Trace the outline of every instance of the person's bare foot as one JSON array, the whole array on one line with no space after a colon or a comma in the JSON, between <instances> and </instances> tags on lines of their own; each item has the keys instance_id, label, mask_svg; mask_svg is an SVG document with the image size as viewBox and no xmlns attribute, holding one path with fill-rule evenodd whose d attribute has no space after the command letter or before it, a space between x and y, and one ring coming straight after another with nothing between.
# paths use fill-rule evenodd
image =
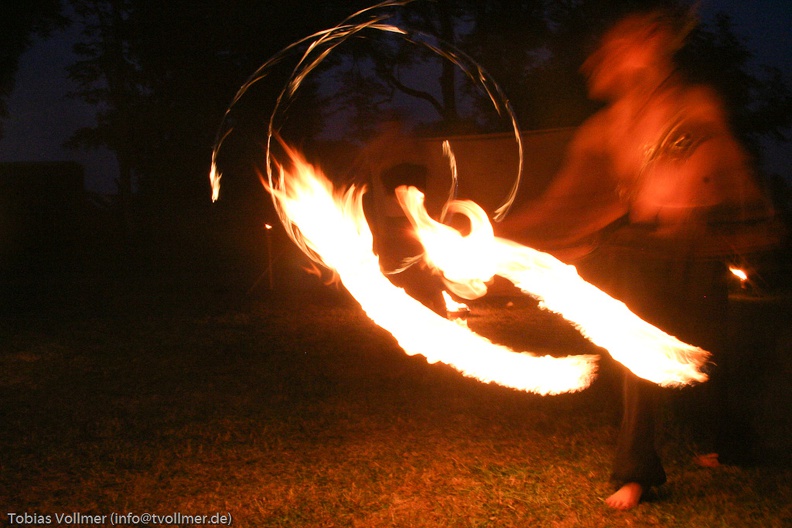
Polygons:
<instances>
[{"instance_id":1,"label":"person's bare foot","mask_svg":"<svg viewBox=\"0 0 792 528\"><path fill-rule=\"evenodd\" d=\"M639 483L630 482L625 484L613 494L606 499L605 503L612 508L620 510L628 510L637 506L643 494L643 488Z\"/></svg>"}]
</instances>

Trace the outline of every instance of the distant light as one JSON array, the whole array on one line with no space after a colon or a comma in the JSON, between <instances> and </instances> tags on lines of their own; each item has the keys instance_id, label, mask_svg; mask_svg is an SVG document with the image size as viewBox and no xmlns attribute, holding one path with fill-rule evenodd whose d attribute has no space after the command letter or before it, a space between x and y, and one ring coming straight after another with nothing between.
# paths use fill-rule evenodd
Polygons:
<instances>
[{"instance_id":1,"label":"distant light","mask_svg":"<svg viewBox=\"0 0 792 528\"><path fill-rule=\"evenodd\" d=\"M730 272L735 276L742 282L748 281L748 277L746 273L742 269L732 266L730 267L729 268Z\"/></svg>"},{"instance_id":2,"label":"distant light","mask_svg":"<svg viewBox=\"0 0 792 528\"><path fill-rule=\"evenodd\" d=\"M264 225L265 229L269 230L272 229L272 225L268 224L266 224Z\"/></svg>"}]
</instances>

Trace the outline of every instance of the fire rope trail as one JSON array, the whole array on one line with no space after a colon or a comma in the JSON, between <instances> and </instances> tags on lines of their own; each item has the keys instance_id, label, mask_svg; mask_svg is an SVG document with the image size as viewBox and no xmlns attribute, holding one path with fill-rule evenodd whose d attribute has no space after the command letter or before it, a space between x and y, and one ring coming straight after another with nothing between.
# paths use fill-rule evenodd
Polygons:
<instances>
[{"instance_id":1,"label":"fire rope trail","mask_svg":"<svg viewBox=\"0 0 792 528\"><path fill-rule=\"evenodd\" d=\"M321 258L322 264L337 273L342 283L373 321L391 333L406 353L423 355L431 364L438 361L453 367L467 376L521 390L544 394L556 394L585 389L594 377L597 356L570 356L559 358L520 353L496 344L458 324L438 315L392 284L381 272L378 258L372 251L373 238L363 212L362 201L363 193L353 187L340 194L317 169L306 163L299 154L286 147L291 167L288 171L281 166L278 189L270 189L288 219L297 229L304 245Z\"/></svg>"},{"instance_id":2,"label":"fire rope trail","mask_svg":"<svg viewBox=\"0 0 792 528\"><path fill-rule=\"evenodd\" d=\"M288 160L275 160L270 149L273 137L278 137L278 118L294 96L304 79L344 41L365 31L377 31L400 36L412 44L422 46L453 62L488 95L497 112L511 120L519 153L518 175L506 200L493 214L496 221L506 215L516 193L522 169L522 146L517 122L500 88L474 61L452 46L418 32L404 30L389 22L392 15L379 13L377 9L404 6L415 0L386 2L359 12L335 27L302 39L281 51L256 71L238 92L227 111L217 135L210 176L215 201L219 195L221 174L216 165L218 151L232 130L227 119L232 108L254 84L265 79L273 67L306 45L285 87L278 96L268 124L266 152L266 186L288 235L309 258L333 271L371 319L390 332L408 354L422 354L431 363L439 361L480 380L540 394L554 394L585 389L595 375L597 356L541 357L500 346L458 324L439 316L395 286L382 274L362 205L363 190L351 187L340 193L320 171L307 163L298 152L282 142ZM546 254L494 236L489 220L477 204L454 200L455 181L443 212L462 213L470 219L472 229L468 237L430 218L423 206L423 196L415 190L399 190L399 198L425 248L427 262L442 273L450 289L465 298L476 298L486 293L485 281L501 274L526 293L539 299L541 307L561 314L592 342L605 348L638 376L670 387L707 379L699 370L710 355L702 349L684 343L641 320L622 303L582 280L573 268ZM454 174L453 155L449 148L447 153Z\"/></svg>"},{"instance_id":3,"label":"fire rope trail","mask_svg":"<svg viewBox=\"0 0 792 528\"><path fill-rule=\"evenodd\" d=\"M519 125L510 103L502 90L489 73L470 57L453 45L421 31L403 29L397 25L395 13L386 10L406 6L417 0L400 0L384 2L357 12L332 28L320 31L291 44L273 56L255 71L237 92L225 113L215 139L210 176L213 201L218 200L222 175L217 166L217 156L224 142L233 131L229 118L234 107L253 86L267 78L275 67L294 55L299 57L286 84L277 97L268 124L265 165L269 184L273 186L271 155L272 138L279 133L278 121L281 114L293 98L308 75L314 71L333 51L353 37L359 37L373 33L383 33L400 37L407 43L424 48L458 67L465 76L486 95L498 115L507 118L511 127L518 154L518 165L515 179L504 201L495 210L493 217L495 221L500 221L506 216L514 201L519 187L523 169L523 148ZM456 197L451 195L449 201Z\"/></svg>"},{"instance_id":4,"label":"fire rope trail","mask_svg":"<svg viewBox=\"0 0 792 528\"><path fill-rule=\"evenodd\" d=\"M413 187L399 187L397 195L426 251L425 258L430 265L441 271L450 290L465 298L475 298L486 294L486 282L495 275L503 276L524 292L539 299L541 307L559 314L572 323L584 337L609 351L610 355L640 377L664 386L675 386L704 381L708 378L699 370L707 361L710 353L685 343L642 320L625 305L582 279L573 266L565 264L549 254L495 236L484 211L472 201L452 201L448 210L467 216L471 224L471 233L464 237L456 230L433 220L423 206L423 194Z\"/></svg>"}]
</instances>

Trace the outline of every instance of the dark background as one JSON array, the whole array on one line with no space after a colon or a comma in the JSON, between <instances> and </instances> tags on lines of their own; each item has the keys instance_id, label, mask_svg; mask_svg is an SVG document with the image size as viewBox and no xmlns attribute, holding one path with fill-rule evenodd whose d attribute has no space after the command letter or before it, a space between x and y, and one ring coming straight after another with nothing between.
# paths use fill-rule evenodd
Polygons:
<instances>
[{"instance_id":1,"label":"dark background","mask_svg":"<svg viewBox=\"0 0 792 528\"><path fill-rule=\"evenodd\" d=\"M272 224L275 259L287 270L297 269L305 262L284 237L256 174L262 169L264 128L274 94L284 86L278 69L245 97L229 118L236 130L221 153L224 187L222 200L212 205L207 177L215 136L234 93L261 64L290 43L339 22L369 2L296 2L287 7L278 2L170 2L167 6L148 0L62 2L41 0L13 8L3 42L0 150L4 188L2 244L5 312L62 309L87 289L100 292L102 283L127 284L134 277L196 277L231 295L256 291L269 259L263 225ZM524 131L577 125L599 107L587 99L578 68L601 30L627 11L661 5L687 10L686 2L661 1L579 2L573 7L543 6L541 2L456 1L415 2L395 14L398 22L453 43L482 65L502 87ZM284 127L297 143L316 152L350 152L348 165L377 124L395 109L405 114L419 135L502 132L504 124L493 121L458 73L450 85L442 79L448 65L417 46L369 33L332 53L325 72L303 84L300 97L287 109ZM789 7L777 2L709 2L700 2L697 13L700 23L680 56L685 73L720 90L732 114L735 131L756 156L759 175L785 213L789 199L789 127L791 118ZM302 281L299 273L285 281Z\"/></svg>"}]
</instances>

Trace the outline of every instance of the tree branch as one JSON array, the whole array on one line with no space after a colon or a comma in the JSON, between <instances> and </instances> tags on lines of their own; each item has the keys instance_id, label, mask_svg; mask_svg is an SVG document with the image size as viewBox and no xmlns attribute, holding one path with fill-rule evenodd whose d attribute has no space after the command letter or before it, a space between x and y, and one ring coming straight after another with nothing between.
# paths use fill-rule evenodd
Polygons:
<instances>
[{"instance_id":1,"label":"tree branch","mask_svg":"<svg viewBox=\"0 0 792 528\"><path fill-rule=\"evenodd\" d=\"M444 116L444 107L437 99L427 92L409 87L404 84L390 71L385 71L383 74L390 85L406 94L426 101L433 106L440 116Z\"/></svg>"}]
</instances>

